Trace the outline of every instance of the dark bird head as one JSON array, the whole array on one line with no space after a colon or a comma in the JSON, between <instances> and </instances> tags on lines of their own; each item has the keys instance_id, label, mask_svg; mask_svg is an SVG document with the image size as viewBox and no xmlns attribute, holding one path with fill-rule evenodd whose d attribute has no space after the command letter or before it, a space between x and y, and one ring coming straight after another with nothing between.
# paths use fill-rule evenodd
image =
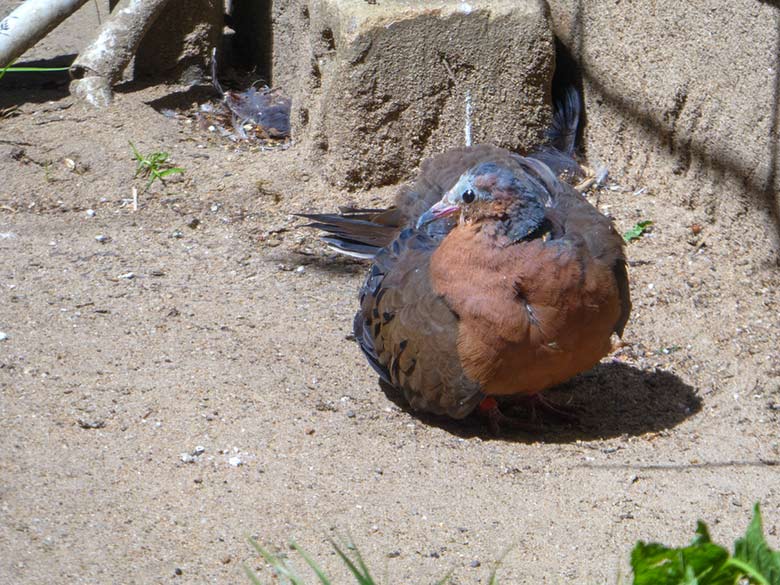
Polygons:
<instances>
[{"instance_id":1,"label":"dark bird head","mask_svg":"<svg viewBox=\"0 0 780 585\"><path fill-rule=\"evenodd\" d=\"M434 220L460 213L460 223L476 223L490 221L499 223L500 230L512 241L533 237L545 224L545 206L550 204L550 195L539 180L518 168L518 173L492 162L480 164L466 172L441 200L429 209L418 220L416 227L420 228Z\"/></svg>"}]
</instances>

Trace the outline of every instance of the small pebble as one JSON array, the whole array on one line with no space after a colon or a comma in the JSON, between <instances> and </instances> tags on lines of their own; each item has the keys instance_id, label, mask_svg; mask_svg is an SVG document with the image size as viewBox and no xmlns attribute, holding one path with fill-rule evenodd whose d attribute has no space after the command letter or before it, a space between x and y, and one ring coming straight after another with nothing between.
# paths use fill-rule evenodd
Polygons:
<instances>
[{"instance_id":1,"label":"small pebble","mask_svg":"<svg viewBox=\"0 0 780 585\"><path fill-rule=\"evenodd\" d=\"M296 273L304 273L305 271L305 266L301 265L302 266L298 266L295 270Z\"/></svg>"},{"instance_id":2,"label":"small pebble","mask_svg":"<svg viewBox=\"0 0 780 585\"><path fill-rule=\"evenodd\" d=\"M387 557L390 558L396 558L400 556L401 555L401 551L399 550L395 550L388 553L387 552Z\"/></svg>"},{"instance_id":3,"label":"small pebble","mask_svg":"<svg viewBox=\"0 0 780 585\"><path fill-rule=\"evenodd\" d=\"M183 233L179 230L178 229L173 232L172 231L171 237L178 239L182 238L183 237Z\"/></svg>"},{"instance_id":4,"label":"small pebble","mask_svg":"<svg viewBox=\"0 0 780 585\"><path fill-rule=\"evenodd\" d=\"M243 462L240 457L236 456L235 456L228 458L228 463L230 466L237 467L243 465Z\"/></svg>"},{"instance_id":5,"label":"small pebble","mask_svg":"<svg viewBox=\"0 0 780 585\"><path fill-rule=\"evenodd\" d=\"M0 331L0 341L4 341L8 339L8 335L4 332Z\"/></svg>"},{"instance_id":6,"label":"small pebble","mask_svg":"<svg viewBox=\"0 0 780 585\"><path fill-rule=\"evenodd\" d=\"M200 445L199 445L194 448L194 449L192 454L195 456L199 456L205 452L205 447Z\"/></svg>"},{"instance_id":7,"label":"small pebble","mask_svg":"<svg viewBox=\"0 0 780 585\"><path fill-rule=\"evenodd\" d=\"M354 411L350 410L346 412L346 416L349 418L355 418L356 415Z\"/></svg>"},{"instance_id":8,"label":"small pebble","mask_svg":"<svg viewBox=\"0 0 780 585\"><path fill-rule=\"evenodd\" d=\"M129 272L118 276L117 278L121 279L125 279L130 280L134 278L135 278L135 274L133 272Z\"/></svg>"},{"instance_id":9,"label":"small pebble","mask_svg":"<svg viewBox=\"0 0 780 585\"><path fill-rule=\"evenodd\" d=\"M111 240L108 236L101 234L96 236L95 235L95 240L100 243L106 243Z\"/></svg>"},{"instance_id":10,"label":"small pebble","mask_svg":"<svg viewBox=\"0 0 780 585\"><path fill-rule=\"evenodd\" d=\"M180 576L184 573L183 572L182 569L177 567L174 571L175 575Z\"/></svg>"},{"instance_id":11,"label":"small pebble","mask_svg":"<svg viewBox=\"0 0 780 585\"><path fill-rule=\"evenodd\" d=\"M95 210L91 209L87 209L86 212L87 217L94 217L96 214Z\"/></svg>"},{"instance_id":12,"label":"small pebble","mask_svg":"<svg viewBox=\"0 0 780 585\"><path fill-rule=\"evenodd\" d=\"M192 463L196 461L196 457L188 453L181 453L180 456L181 461L185 463Z\"/></svg>"},{"instance_id":13,"label":"small pebble","mask_svg":"<svg viewBox=\"0 0 780 585\"><path fill-rule=\"evenodd\" d=\"M472 568L477 568L481 566L481 562L478 560L472 560L469 566Z\"/></svg>"}]
</instances>

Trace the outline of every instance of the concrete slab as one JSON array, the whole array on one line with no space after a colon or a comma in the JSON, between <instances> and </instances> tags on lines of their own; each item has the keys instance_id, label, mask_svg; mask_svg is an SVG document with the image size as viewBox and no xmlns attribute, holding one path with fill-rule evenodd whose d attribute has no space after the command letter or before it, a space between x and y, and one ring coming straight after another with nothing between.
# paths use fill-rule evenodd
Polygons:
<instances>
[{"instance_id":1,"label":"concrete slab","mask_svg":"<svg viewBox=\"0 0 780 585\"><path fill-rule=\"evenodd\" d=\"M289 0L274 7L274 84L286 89L293 99L293 135L316 162L327 180L339 186L353 188L393 183L409 177L425 157L451 147L464 145L465 103L469 95L472 111L473 142L487 142L519 150L535 145L549 120L549 88L554 66L554 45L547 5L543 0L495 0L419 2L391 0L371 4L365 0L315 0L308 2Z\"/></svg>"}]
</instances>

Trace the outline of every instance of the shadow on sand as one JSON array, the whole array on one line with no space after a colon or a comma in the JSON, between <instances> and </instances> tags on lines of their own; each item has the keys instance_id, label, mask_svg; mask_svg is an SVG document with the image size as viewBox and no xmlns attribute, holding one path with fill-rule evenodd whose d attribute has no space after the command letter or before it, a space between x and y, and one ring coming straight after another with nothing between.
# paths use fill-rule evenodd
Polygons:
<instances>
[{"instance_id":1,"label":"shadow on sand","mask_svg":"<svg viewBox=\"0 0 780 585\"><path fill-rule=\"evenodd\" d=\"M564 405L577 413L579 421L573 424L559 422L541 415L537 421L544 428L540 434L503 429L498 437L491 434L484 419L475 414L461 421L412 412L401 395L392 389L381 386L387 397L402 409L427 424L441 428L455 435L466 438L477 436L486 440L500 440L530 443L534 442L565 443L655 432L674 427L701 410L701 400L693 388L671 373L658 370L646 371L618 362L601 363L593 369L545 393L550 403Z\"/></svg>"}]
</instances>

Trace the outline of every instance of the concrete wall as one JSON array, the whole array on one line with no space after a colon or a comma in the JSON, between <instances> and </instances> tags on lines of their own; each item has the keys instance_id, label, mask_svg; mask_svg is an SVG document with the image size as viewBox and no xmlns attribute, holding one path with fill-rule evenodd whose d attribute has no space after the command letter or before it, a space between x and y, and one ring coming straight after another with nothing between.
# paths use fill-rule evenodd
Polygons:
<instances>
[{"instance_id":1,"label":"concrete wall","mask_svg":"<svg viewBox=\"0 0 780 585\"><path fill-rule=\"evenodd\" d=\"M547 6L544 0L441 0L430 2L393 0L371 3L361 0L281 0L274 5L274 40L273 83L290 94L293 100L293 136L327 180L335 185L352 188L394 183L409 178L425 158L446 149L463 145L467 92L473 108L472 140L522 150L537 144L550 120L550 83L554 67L554 44Z\"/></svg>"},{"instance_id":2,"label":"concrete wall","mask_svg":"<svg viewBox=\"0 0 780 585\"><path fill-rule=\"evenodd\" d=\"M542 0L536 3L559 43L559 72L581 86L585 101L584 149L591 164L605 164L624 182L645 186L673 202L705 213L710 222L732 225L748 211L760 210L772 220L775 233L780 225L778 148L780 83L780 2L767 0L549 0L549 11ZM495 68L495 45L483 53L463 51L463 47L487 38L495 21L487 18L468 35L439 36L438 24L420 26L418 52L406 50L403 26L373 45L375 83L385 85L387 102L406 100L403 89L420 94L419 78L430 80L427 103L435 108L439 100L446 100L447 115L430 122L423 117L372 119L363 127L344 113L344 104L352 98L344 81L357 72L337 73L350 54L345 50L337 28L351 9L377 14L422 7L433 9L448 3L385 0L374 5L362 0L274 0L273 81L294 96L293 126L296 139L310 146L311 155L334 184L357 187L403 180L414 171L421 158L460 141L461 125L456 113L461 96L423 57L437 50L466 65L457 74L485 95L513 91L535 96L524 104L485 100L475 118L497 116L508 126L506 133L486 132L475 138L522 149L547 121L541 111L549 108L550 61L545 57L543 25L523 41L529 30L518 26L516 35L503 31L504 46L516 58L526 52L525 64L507 59ZM438 139L427 140L422 147L403 145L405 131L424 128ZM467 5L488 12L535 3L486 0ZM523 138L514 142L506 137L523 135L517 124L526 126ZM455 31L460 24L453 19L445 24Z\"/></svg>"},{"instance_id":3,"label":"concrete wall","mask_svg":"<svg viewBox=\"0 0 780 585\"><path fill-rule=\"evenodd\" d=\"M637 184L646 185L688 208L704 209L711 221L730 225L749 209L764 209L778 228L778 101L780 97L780 10L777 2L750 0L642 1L550 0L555 34L570 53L577 66L584 91L587 116L585 143L589 159L608 163L614 171L625 174Z\"/></svg>"}]
</instances>

